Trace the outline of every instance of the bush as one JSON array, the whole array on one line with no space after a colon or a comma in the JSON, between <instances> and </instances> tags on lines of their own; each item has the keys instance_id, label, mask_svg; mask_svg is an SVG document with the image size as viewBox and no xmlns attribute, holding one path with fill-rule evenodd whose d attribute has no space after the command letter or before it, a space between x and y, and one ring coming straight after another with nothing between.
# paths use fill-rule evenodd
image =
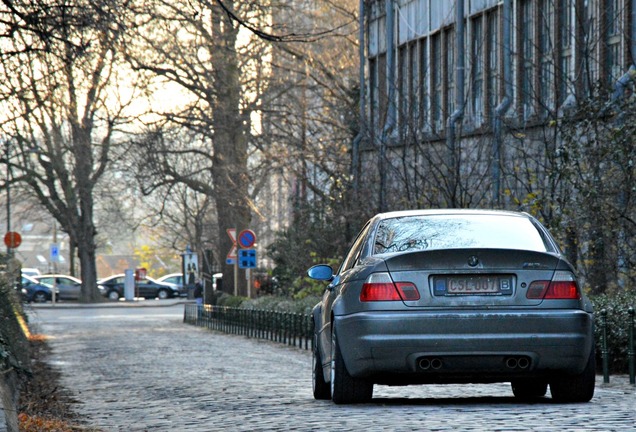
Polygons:
<instances>
[{"instance_id":1,"label":"bush","mask_svg":"<svg viewBox=\"0 0 636 432\"><path fill-rule=\"evenodd\" d=\"M302 314L309 314L314 306L320 301L320 297L316 296L307 296L298 300L286 297L272 296L265 296L254 299L247 300L240 306L243 308L257 310L270 310L280 312L286 312Z\"/></svg>"},{"instance_id":2,"label":"bush","mask_svg":"<svg viewBox=\"0 0 636 432\"><path fill-rule=\"evenodd\" d=\"M617 294L607 294L591 297L595 310L595 336L596 346L597 368L602 370L602 338L601 311L607 311L606 325L607 345L609 360L609 367L610 373L628 373L628 344L629 326L631 319L628 313L629 307L636 308L636 293L621 292Z\"/></svg>"}]
</instances>

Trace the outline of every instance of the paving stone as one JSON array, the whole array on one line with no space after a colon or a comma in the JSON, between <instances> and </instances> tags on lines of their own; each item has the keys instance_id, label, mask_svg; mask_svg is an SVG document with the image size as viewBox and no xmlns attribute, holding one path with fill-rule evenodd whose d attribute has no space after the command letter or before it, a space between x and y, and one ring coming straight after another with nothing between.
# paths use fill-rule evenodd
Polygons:
<instances>
[{"instance_id":1,"label":"paving stone","mask_svg":"<svg viewBox=\"0 0 636 432\"><path fill-rule=\"evenodd\" d=\"M216 332L183 324L183 305L174 305L169 307L35 309L30 312L31 323L49 337L53 352L50 362L61 370L64 384L81 402L77 411L94 426L106 431L262 431L276 430L297 431L414 431L633 431L636 427L636 389L628 383L627 377L612 377L610 384L604 384L599 375L595 396L589 404L556 404L548 397L536 403L521 403L513 397L509 384L435 385L400 387L376 386L373 401L364 405L338 406L329 401L313 400L311 385L311 355L309 351L276 343Z\"/></svg>"}]
</instances>

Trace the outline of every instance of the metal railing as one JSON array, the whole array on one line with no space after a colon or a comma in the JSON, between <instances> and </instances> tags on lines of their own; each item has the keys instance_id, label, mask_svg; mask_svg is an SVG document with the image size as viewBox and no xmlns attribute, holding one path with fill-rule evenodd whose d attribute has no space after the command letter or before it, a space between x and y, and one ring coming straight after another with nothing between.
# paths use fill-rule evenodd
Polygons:
<instances>
[{"instance_id":1,"label":"metal railing","mask_svg":"<svg viewBox=\"0 0 636 432\"><path fill-rule=\"evenodd\" d=\"M627 355L628 359L629 379L630 384L636 385L636 353L634 337L635 339L635 322L634 320L635 312L633 307L629 307L628 312L628 316L629 316L627 325L628 345ZM601 338L600 342L603 377L604 383L610 383L609 364L610 359L609 356L608 340L607 331L607 310L604 309L599 312L598 325L600 326L601 334Z\"/></svg>"},{"instance_id":2,"label":"metal railing","mask_svg":"<svg viewBox=\"0 0 636 432\"><path fill-rule=\"evenodd\" d=\"M307 349L311 348L313 330L310 315L293 313L219 306L186 304L184 314L184 323L190 324L231 334L243 335L252 338L264 339L297 347Z\"/></svg>"}]
</instances>

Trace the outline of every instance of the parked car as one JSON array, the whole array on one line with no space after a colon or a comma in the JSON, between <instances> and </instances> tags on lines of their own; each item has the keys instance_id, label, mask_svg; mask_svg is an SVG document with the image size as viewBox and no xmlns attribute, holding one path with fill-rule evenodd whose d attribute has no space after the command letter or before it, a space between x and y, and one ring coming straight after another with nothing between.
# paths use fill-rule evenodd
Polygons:
<instances>
[{"instance_id":1,"label":"parked car","mask_svg":"<svg viewBox=\"0 0 636 432\"><path fill-rule=\"evenodd\" d=\"M46 275L34 276L35 279L46 284L57 288L56 292L59 296L55 299L66 300L79 300L81 289L81 280L72 276L57 274L44 274Z\"/></svg>"},{"instance_id":2,"label":"parked car","mask_svg":"<svg viewBox=\"0 0 636 432\"><path fill-rule=\"evenodd\" d=\"M21 275L21 279L19 288L22 300L29 303L33 302L36 303L44 303L48 301L52 301L52 297L53 287L26 275Z\"/></svg>"},{"instance_id":3,"label":"parked car","mask_svg":"<svg viewBox=\"0 0 636 432\"><path fill-rule=\"evenodd\" d=\"M135 282L135 297L141 297L149 299L159 298L160 299L166 299L180 296L179 290L173 286L168 284L160 283L149 277ZM125 296L124 289L125 274L119 274L102 279L98 281L98 287L104 296L113 301Z\"/></svg>"},{"instance_id":4,"label":"parked car","mask_svg":"<svg viewBox=\"0 0 636 432\"><path fill-rule=\"evenodd\" d=\"M41 274L40 270L36 268L21 268L21 273L22 275L31 276L37 276Z\"/></svg>"},{"instance_id":5,"label":"parked car","mask_svg":"<svg viewBox=\"0 0 636 432\"><path fill-rule=\"evenodd\" d=\"M469 210L422 210L378 214L363 227L337 271L326 265L313 266L308 272L311 278L330 282L321 301L313 310L315 348L313 358L313 391L315 399L332 399L336 404L365 402L372 398L374 384L399 385L435 383L472 383L511 382L513 395L526 401L545 396L549 385L553 400L561 402L587 402L593 397L595 385L595 361L592 305L581 290L573 269L548 231L533 217L525 213Z\"/></svg>"},{"instance_id":6,"label":"parked car","mask_svg":"<svg viewBox=\"0 0 636 432\"><path fill-rule=\"evenodd\" d=\"M180 296L188 296L188 290L184 283L184 278L182 273L172 273L163 276L155 280L158 282L171 285L179 291Z\"/></svg>"}]
</instances>

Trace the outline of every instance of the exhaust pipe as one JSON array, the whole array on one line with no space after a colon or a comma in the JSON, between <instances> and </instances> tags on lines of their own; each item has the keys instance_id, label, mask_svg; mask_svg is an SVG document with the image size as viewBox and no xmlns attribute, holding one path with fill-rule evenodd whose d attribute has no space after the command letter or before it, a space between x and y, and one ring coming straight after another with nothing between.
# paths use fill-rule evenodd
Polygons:
<instances>
[{"instance_id":1,"label":"exhaust pipe","mask_svg":"<svg viewBox=\"0 0 636 432\"><path fill-rule=\"evenodd\" d=\"M507 368L512 369L528 369L530 366L530 360L528 357L524 356L519 356L521 357L509 357L505 360L505 364Z\"/></svg>"},{"instance_id":2,"label":"exhaust pipe","mask_svg":"<svg viewBox=\"0 0 636 432\"><path fill-rule=\"evenodd\" d=\"M439 358L430 358L424 357L419 359L418 364L419 368L426 371L429 370L438 370L442 368L443 364L441 359Z\"/></svg>"},{"instance_id":3,"label":"exhaust pipe","mask_svg":"<svg viewBox=\"0 0 636 432\"><path fill-rule=\"evenodd\" d=\"M423 358L419 360L419 365L420 369L424 370L428 370L431 366L431 364L430 360L426 358Z\"/></svg>"}]
</instances>

